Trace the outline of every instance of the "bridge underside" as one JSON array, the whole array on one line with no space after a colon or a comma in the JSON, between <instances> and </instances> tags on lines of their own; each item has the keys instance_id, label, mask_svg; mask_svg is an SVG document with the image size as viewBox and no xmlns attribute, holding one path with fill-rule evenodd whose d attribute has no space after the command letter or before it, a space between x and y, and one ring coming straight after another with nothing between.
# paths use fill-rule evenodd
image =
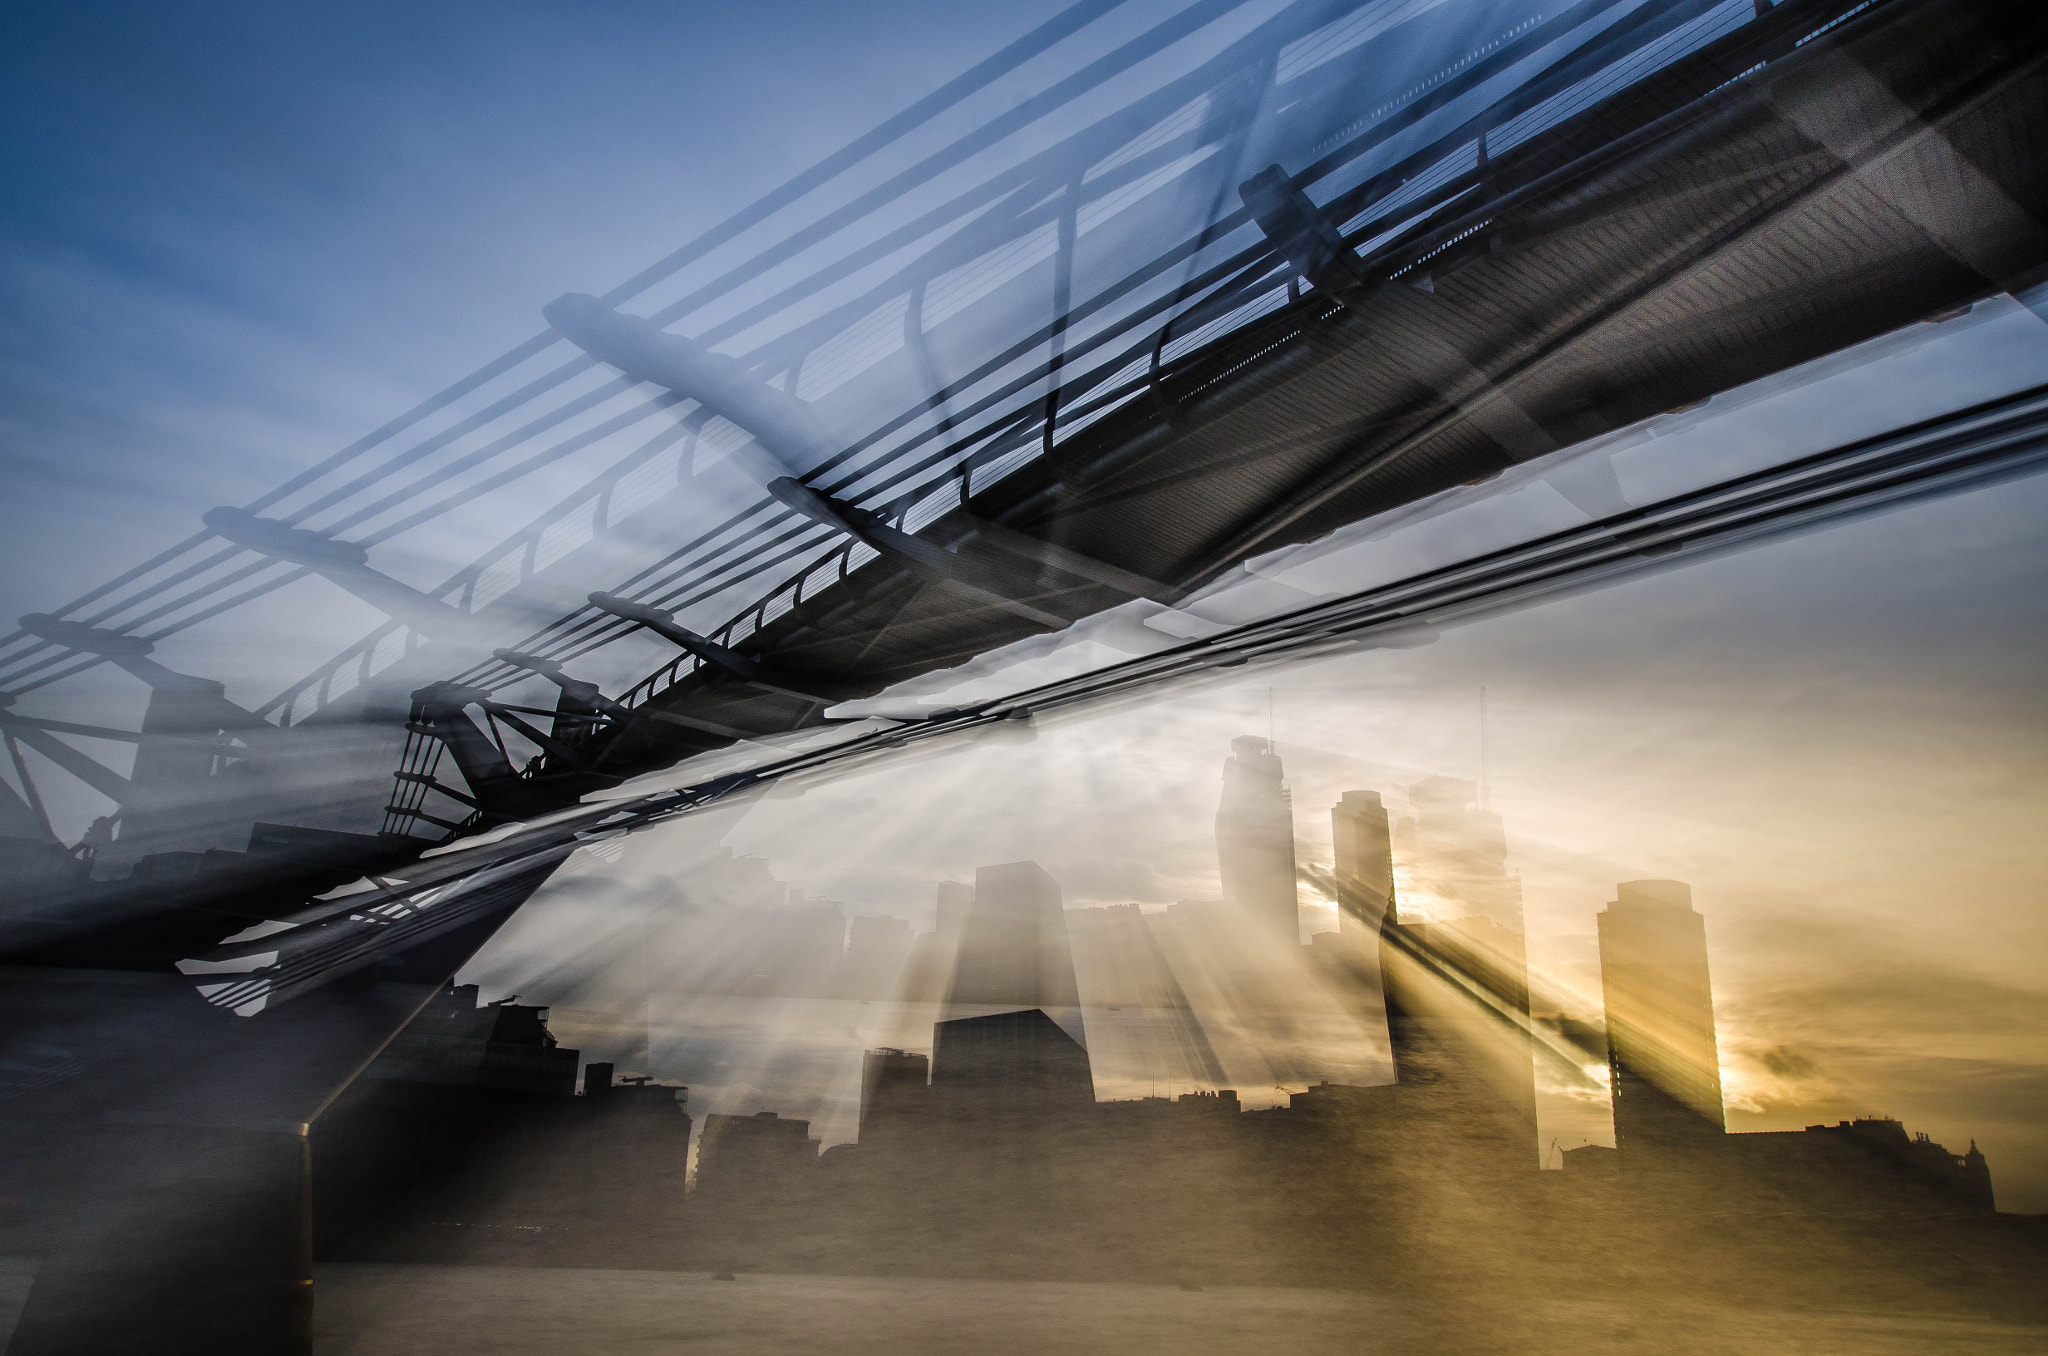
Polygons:
<instances>
[{"instance_id":1,"label":"bridge underside","mask_svg":"<svg viewBox=\"0 0 2048 1356\"><path fill-rule=\"evenodd\" d=\"M1904 3L1852 21L1747 79L1736 78L1812 29L1812 10L1793 4L1475 169L1464 192L1362 258L1361 280L1340 295L1314 288L1264 319L1157 371L1144 391L921 531L931 543L994 558L976 524L992 523L1185 594L1241 562L1835 351L1996 291L2028 288L2048 260L2048 157L2033 130L2048 124L2042 13L2031 5ZM870 693L1128 601L1130 593L1012 553L1006 594L1048 620L1019 615L914 563L883 554L798 602L735 646L747 658L854 693ZM654 719L593 727L538 769L537 780L564 798L749 734L788 731L820 706L701 664L644 701Z\"/></svg>"}]
</instances>

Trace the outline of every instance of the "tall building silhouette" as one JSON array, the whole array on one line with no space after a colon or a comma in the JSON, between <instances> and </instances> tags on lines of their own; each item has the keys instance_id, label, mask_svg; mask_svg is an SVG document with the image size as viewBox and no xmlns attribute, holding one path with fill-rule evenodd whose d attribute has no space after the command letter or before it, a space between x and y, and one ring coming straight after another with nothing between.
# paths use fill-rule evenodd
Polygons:
<instances>
[{"instance_id":1,"label":"tall building silhouette","mask_svg":"<svg viewBox=\"0 0 2048 1356\"><path fill-rule=\"evenodd\" d=\"M954 965L974 897L974 886L963 882L943 881L936 885L934 930L918 934L913 940L908 961L897 996L904 1001L942 1003L950 987Z\"/></svg>"},{"instance_id":2,"label":"tall building silhouette","mask_svg":"<svg viewBox=\"0 0 2048 1356\"><path fill-rule=\"evenodd\" d=\"M846 949L840 959L837 992L842 996L865 1000L888 999L896 996L914 944L908 920L884 916L857 916L850 920Z\"/></svg>"},{"instance_id":3,"label":"tall building silhouette","mask_svg":"<svg viewBox=\"0 0 2048 1356\"><path fill-rule=\"evenodd\" d=\"M1291 944L1299 942L1299 914L1296 887L1296 862L1291 803L1280 758L1269 740L1248 736L1232 740L1232 756L1225 761L1223 793L1216 820L1218 859L1224 900L1248 916L1270 924L1273 935Z\"/></svg>"},{"instance_id":4,"label":"tall building silhouette","mask_svg":"<svg viewBox=\"0 0 2048 1356\"><path fill-rule=\"evenodd\" d=\"M1367 905L1381 888L1385 903L1376 930L1382 996L1401 1098L1404 1134L1414 1156L1458 1173L1472 1195L1460 1207L1483 1214L1485 1193L1536 1162L1536 1125L1529 989L1523 936L1486 913L1440 922L1404 918L1389 864L1381 866L1385 815L1373 792L1351 792L1332 812L1338 831L1339 887L1360 891L1356 901ZM1436 878L1511 883L1515 917L1519 919L1519 880L1507 872L1499 819L1472 806L1473 783L1430 777L1410 790L1418 811L1394 840L1408 853L1422 851L1424 869L1450 867ZM1469 903L1438 890L1439 902Z\"/></svg>"},{"instance_id":5,"label":"tall building silhouette","mask_svg":"<svg viewBox=\"0 0 2048 1356\"><path fill-rule=\"evenodd\" d=\"M963 930L974 900L974 886L963 882L944 881L937 883L935 895L935 926L937 934L956 943Z\"/></svg>"},{"instance_id":6,"label":"tall building silhouette","mask_svg":"<svg viewBox=\"0 0 2048 1356\"><path fill-rule=\"evenodd\" d=\"M762 1111L751 1116L714 1114L706 1117L699 1150L698 1191L705 1200L785 1197L809 1185L807 1172L817 1164L820 1142L811 1136L809 1121L782 1117L772 1111Z\"/></svg>"},{"instance_id":7,"label":"tall building silhouette","mask_svg":"<svg viewBox=\"0 0 2048 1356\"><path fill-rule=\"evenodd\" d=\"M1049 1010L1056 1018L1078 1017L1079 995L1058 883L1035 862L1027 861L978 868L972 902L964 922L947 1003L956 1016L963 1007Z\"/></svg>"},{"instance_id":8,"label":"tall building silhouette","mask_svg":"<svg viewBox=\"0 0 2048 1356\"><path fill-rule=\"evenodd\" d=\"M1648 1161L1659 1155L1691 1155L1703 1144L1717 1143L1725 1130L1712 995L1703 919L1693 908L1690 886L1677 881L1647 880L1619 883L1616 900L1597 916L1617 1147L1623 1156Z\"/></svg>"},{"instance_id":9,"label":"tall building silhouette","mask_svg":"<svg viewBox=\"0 0 2048 1356\"><path fill-rule=\"evenodd\" d=\"M1092 1071L1082 1034L1078 987L1059 885L1037 862L1025 861L978 868L946 1006L950 1019L936 1023L930 1068L932 1095L941 1115L993 1127L1021 1128L1055 1109L1093 1104Z\"/></svg>"},{"instance_id":10,"label":"tall building silhouette","mask_svg":"<svg viewBox=\"0 0 2048 1356\"><path fill-rule=\"evenodd\" d=\"M1381 919L1394 898L1392 842L1387 812L1378 791L1347 791L1331 812L1335 850L1334 863L1339 917L1338 932L1348 941L1377 936Z\"/></svg>"},{"instance_id":11,"label":"tall building silhouette","mask_svg":"<svg viewBox=\"0 0 2048 1356\"><path fill-rule=\"evenodd\" d=\"M916 1127L929 1108L930 1059L927 1055L894 1048L883 1048L864 1052L858 1138L861 1144L871 1147L891 1146Z\"/></svg>"},{"instance_id":12,"label":"tall building silhouette","mask_svg":"<svg viewBox=\"0 0 2048 1356\"><path fill-rule=\"evenodd\" d=\"M1479 788L1473 781L1435 775L1415 782L1408 790L1414 813L1400 821L1394 842L1414 879L1440 902L1441 916L1480 915L1517 934L1522 928L1520 876L1508 868L1504 830L1500 817L1480 803Z\"/></svg>"},{"instance_id":13,"label":"tall building silhouette","mask_svg":"<svg viewBox=\"0 0 2048 1356\"><path fill-rule=\"evenodd\" d=\"M1079 978L1090 1004L1089 1046L1092 1053L1115 1060L1119 1050L1127 1067L1134 1060L1168 1085L1216 1086L1228 1078L1155 929L1159 920L1149 919L1137 904L1070 910L1066 918Z\"/></svg>"},{"instance_id":14,"label":"tall building silhouette","mask_svg":"<svg viewBox=\"0 0 2048 1356\"><path fill-rule=\"evenodd\" d=\"M1086 1049L1040 1009L1031 1009L955 1019L936 1024L931 1065L933 1093L951 1115L1011 1122L1065 1109L1092 1107L1094 1100L1091 1063Z\"/></svg>"}]
</instances>

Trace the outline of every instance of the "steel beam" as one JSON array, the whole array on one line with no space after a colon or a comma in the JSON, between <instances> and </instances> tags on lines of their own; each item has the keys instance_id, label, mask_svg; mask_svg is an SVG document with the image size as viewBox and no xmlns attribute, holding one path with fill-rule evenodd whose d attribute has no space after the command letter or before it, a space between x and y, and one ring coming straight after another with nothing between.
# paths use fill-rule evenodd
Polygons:
<instances>
[{"instance_id":1,"label":"steel beam","mask_svg":"<svg viewBox=\"0 0 2048 1356\"><path fill-rule=\"evenodd\" d=\"M1071 621L1016 598L1014 585L1003 572L979 559L952 552L893 527L868 510L820 493L791 477L779 477L766 486L770 494L808 518L851 535L879 553L940 580L975 597L978 601L1053 629L1064 629Z\"/></svg>"},{"instance_id":2,"label":"steel beam","mask_svg":"<svg viewBox=\"0 0 2048 1356\"><path fill-rule=\"evenodd\" d=\"M788 469L804 469L831 453L835 441L805 403L760 381L737 360L706 350L644 318L617 312L587 294L568 294L543 307L543 314L555 331L590 355L637 380L660 386L697 401L702 407L747 431L771 457Z\"/></svg>"},{"instance_id":3,"label":"steel beam","mask_svg":"<svg viewBox=\"0 0 2048 1356\"><path fill-rule=\"evenodd\" d=\"M207 527L228 541L272 558L307 567L395 620L440 641L477 643L487 628L473 616L370 568L364 547L229 507L216 507L201 515Z\"/></svg>"},{"instance_id":4,"label":"steel beam","mask_svg":"<svg viewBox=\"0 0 2048 1356\"><path fill-rule=\"evenodd\" d=\"M792 673L741 654L679 625L671 612L601 592L593 592L588 599L591 605L613 616L644 627L697 657L700 661L737 680L768 691L822 704L845 700L854 690L808 675Z\"/></svg>"}]
</instances>

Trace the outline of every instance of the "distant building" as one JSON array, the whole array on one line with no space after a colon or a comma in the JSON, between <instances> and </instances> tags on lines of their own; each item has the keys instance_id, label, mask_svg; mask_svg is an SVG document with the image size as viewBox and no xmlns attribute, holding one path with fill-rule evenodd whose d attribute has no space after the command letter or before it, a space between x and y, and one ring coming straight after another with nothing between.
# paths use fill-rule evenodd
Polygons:
<instances>
[{"instance_id":1,"label":"distant building","mask_svg":"<svg viewBox=\"0 0 2048 1356\"><path fill-rule=\"evenodd\" d=\"M688 1090L633 1077L614 1083L610 1064L586 1065L583 1095L575 1093L579 1052L559 1046L547 1028L548 1009L504 1000L478 1007L476 985L446 987L310 1128L316 1255L357 1260L658 1266L671 1264L679 1248L691 1120L683 1106Z\"/></svg>"},{"instance_id":2,"label":"distant building","mask_svg":"<svg viewBox=\"0 0 2048 1356\"><path fill-rule=\"evenodd\" d=\"M1600 1144L1586 1144L1561 1152L1561 1166L1564 1171L1581 1179L1596 1180L1612 1180L1618 1173L1618 1152L1614 1147Z\"/></svg>"},{"instance_id":3,"label":"distant building","mask_svg":"<svg viewBox=\"0 0 2048 1356\"><path fill-rule=\"evenodd\" d=\"M975 886L966 882L943 881L938 883L935 893L935 927L938 934L956 941L963 931L975 897Z\"/></svg>"},{"instance_id":4,"label":"distant building","mask_svg":"<svg viewBox=\"0 0 2048 1356\"><path fill-rule=\"evenodd\" d=\"M1222 1115L1236 1115L1242 1110L1238 1093L1233 1089L1221 1089L1214 1091L1199 1091L1181 1094L1175 1099L1177 1104L1195 1111L1210 1112Z\"/></svg>"},{"instance_id":5,"label":"distant building","mask_svg":"<svg viewBox=\"0 0 2048 1356\"><path fill-rule=\"evenodd\" d=\"M1478 914L1441 923L1408 918L1391 888L1378 932L1380 987L1401 1097L1399 1131L1413 1151L1472 1181L1499 1183L1537 1166L1534 1071L1528 975L1522 934ZM1513 883L1514 917L1519 918L1519 879L1507 874L1497 816L1468 814L1472 783L1433 777L1417 784L1420 819L1402 821L1411 851L1419 835L1426 860L1495 873L1469 878Z\"/></svg>"},{"instance_id":6,"label":"distant building","mask_svg":"<svg viewBox=\"0 0 2048 1356\"><path fill-rule=\"evenodd\" d=\"M1815 1125L1796 1131L1738 1133L1727 1136L1726 1146L1734 1166L1746 1179L1745 1185L1782 1205L1854 1210L1875 1201L1938 1210L1995 1211L1995 1198L1988 1164L1973 1140L1966 1154L1954 1155L1924 1133L1909 1135L1902 1122L1881 1116Z\"/></svg>"},{"instance_id":7,"label":"distant building","mask_svg":"<svg viewBox=\"0 0 2048 1356\"><path fill-rule=\"evenodd\" d=\"M1479 803L1479 786L1468 780L1436 776L1418 780L1407 792L1415 813L1400 820L1393 843L1409 874L1435 899L1438 916L1482 915L1517 934L1523 929L1520 876L1508 868L1504 830L1499 816Z\"/></svg>"},{"instance_id":8,"label":"distant building","mask_svg":"<svg viewBox=\"0 0 2048 1356\"><path fill-rule=\"evenodd\" d=\"M1270 741L1252 736L1233 739L1232 754L1224 764L1223 790L1216 821L1218 861L1224 900L1247 916L1264 921L1276 937L1291 945L1299 943L1299 912L1291 799L1279 756Z\"/></svg>"},{"instance_id":9,"label":"distant building","mask_svg":"<svg viewBox=\"0 0 2048 1356\"><path fill-rule=\"evenodd\" d=\"M699 1195L707 1200L737 1198L774 1200L798 1193L810 1185L819 1158L819 1140L810 1137L808 1120L781 1118L776 1112L764 1111L751 1116L707 1114L700 1146L696 1182Z\"/></svg>"},{"instance_id":10,"label":"distant building","mask_svg":"<svg viewBox=\"0 0 2048 1356\"><path fill-rule=\"evenodd\" d=\"M1620 883L1616 900L1597 916L1617 1147L1624 1156L1646 1160L1661 1154L1690 1154L1725 1133L1714 1012L1703 919L1692 907L1690 886L1674 881L1649 880Z\"/></svg>"},{"instance_id":11,"label":"distant building","mask_svg":"<svg viewBox=\"0 0 2048 1356\"><path fill-rule=\"evenodd\" d=\"M929 1114L930 1092L930 1059L927 1055L890 1048L869 1050L864 1054L858 1134L860 1143L871 1147L891 1146L917 1130Z\"/></svg>"},{"instance_id":12,"label":"distant building","mask_svg":"<svg viewBox=\"0 0 2048 1356\"><path fill-rule=\"evenodd\" d=\"M1376 937L1382 916L1392 901L1394 889L1392 841L1387 811L1379 792L1367 790L1346 791L1331 812L1333 835L1339 936L1348 939Z\"/></svg>"},{"instance_id":13,"label":"distant building","mask_svg":"<svg viewBox=\"0 0 2048 1356\"><path fill-rule=\"evenodd\" d=\"M907 1002L943 1002L950 984L954 963L974 896L974 886L963 882L943 881L936 885L934 929L914 937L907 967L896 996Z\"/></svg>"},{"instance_id":14,"label":"distant building","mask_svg":"<svg viewBox=\"0 0 2048 1356\"><path fill-rule=\"evenodd\" d=\"M839 971L834 988L839 996L863 1000L885 1000L895 998L911 953L913 938L908 920L883 916L857 916L850 921L846 950L839 963Z\"/></svg>"},{"instance_id":15,"label":"distant building","mask_svg":"<svg viewBox=\"0 0 2048 1356\"><path fill-rule=\"evenodd\" d=\"M978 868L972 903L963 927L948 996L949 1010L967 1008L1050 1009L1061 1015L1078 1014L1079 997L1059 884L1035 862L1025 861Z\"/></svg>"},{"instance_id":16,"label":"distant building","mask_svg":"<svg viewBox=\"0 0 2048 1356\"><path fill-rule=\"evenodd\" d=\"M567 1096L576 1090L578 1051L561 1048L547 1026L548 1008L518 1005L512 998L480 1006L478 985L444 987L390 1043L364 1073L367 1079L448 1086L478 1087Z\"/></svg>"},{"instance_id":17,"label":"distant building","mask_svg":"<svg viewBox=\"0 0 2048 1356\"><path fill-rule=\"evenodd\" d=\"M1161 914L1149 918L1136 904L1067 910L1065 915L1080 985L1089 994L1092 1021L1113 1021L1143 1042L1142 1060L1166 1083L1187 1086L1215 1085L1225 1081L1225 1073L1160 941L1159 931L1174 928Z\"/></svg>"},{"instance_id":18,"label":"distant building","mask_svg":"<svg viewBox=\"0 0 2048 1356\"><path fill-rule=\"evenodd\" d=\"M727 918L727 933L734 953L724 970L731 980L730 992L761 996L805 996L823 991L845 951L847 923L842 906L835 901L805 898L802 889L791 889L784 904L753 909Z\"/></svg>"},{"instance_id":19,"label":"distant building","mask_svg":"<svg viewBox=\"0 0 2048 1356\"><path fill-rule=\"evenodd\" d=\"M931 1089L943 1112L953 1118L992 1121L1030 1118L1094 1104L1092 1072L1087 1050L1040 1009L1033 1009L949 1020L935 1025Z\"/></svg>"},{"instance_id":20,"label":"distant building","mask_svg":"<svg viewBox=\"0 0 2048 1356\"><path fill-rule=\"evenodd\" d=\"M641 996L652 986L678 993L759 997L821 997L830 995L840 977L847 936L847 920L843 907L832 900L813 898L776 880L764 860L724 852L694 864L678 884L678 910L664 911L662 926L644 930L645 945L623 958L625 967L643 967L643 977L631 988Z\"/></svg>"}]
</instances>

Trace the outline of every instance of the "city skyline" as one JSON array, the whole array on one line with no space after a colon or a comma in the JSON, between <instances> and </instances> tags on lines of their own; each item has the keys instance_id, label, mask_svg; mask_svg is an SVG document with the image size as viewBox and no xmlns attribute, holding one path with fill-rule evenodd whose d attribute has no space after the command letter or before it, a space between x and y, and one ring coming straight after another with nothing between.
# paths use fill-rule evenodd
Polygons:
<instances>
[{"instance_id":1,"label":"city skyline","mask_svg":"<svg viewBox=\"0 0 2048 1356\"><path fill-rule=\"evenodd\" d=\"M1084 1037L1060 1029L1040 1001L1070 997L1069 930L1058 920L1058 886L1035 862L980 868L946 1005L931 1029L929 1053L891 1046L862 1052L858 1138L837 1143L774 1111L710 1116L696 1180L710 1239L803 1264L825 1239L856 1228L885 1259L942 1221L963 1259L985 1249L1026 1270L1091 1254L1105 1238L1104 1200L1172 1169L1159 1151L1210 1159L1195 1225L1152 1240L1155 1251L1210 1268L1248 1202L1308 1189L1364 1213L1322 1212L1331 1241L1411 1238L1410 1266L1442 1268L1441 1244L1411 1235L1422 1214L1468 1235L1540 1233L1560 1227L1529 1192L1538 1172L1533 1074L1539 1050L1522 938L1481 913L1440 923L1404 917L1395 897L1363 933L1320 935L1311 950L1349 1002L1382 1009L1393 1058L1392 1079L1350 1086L1323 1079L1270 1109L1244 1108L1235 1087L1123 1099L1100 1096ZM1580 1145L1556 1162L1588 1244L1618 1243L1638 1213L1710 1208L1760 1220L1790 1238L1817 1221L1879 1213L1950 1219L1993 1212L1993 1178L1974 1138L1962 1155L1884 1116L1732 1136L1724 1125L1705 928L1682 881L1621 881L1600 922L1605 1057L1611 1070L1616 1146ZM1466 784L1438 778L1419 786L1418 819L1403 836L1442 875L1442 894L1502 904L1499 826ZM1226 876L1248 829L1267 828L1285 774L1266 740L1236 739L1216 831ZM1249 981L1239 999L1272 1004L1254 977L1274 930L1269 899L1175 906L1160 920L1172 933L1235 926L1237 944L1220 967ZM1392 836L1378 792L1352 791L1333 810L1348 893L1367 888ZM959 1017L961 993L1008 1000L1013 1009ZM1249 758L1266 795L1246 809L1242 779ZM1142 1188L1116 1209L1130 1211L1157 1194ZM1286 1233L1297 1246L1310 1236L1296 1219Z\"/></svg>"},{"instance_id":2,"label":"city skyline","mask_svg":"<svg viewBox=\"0 0 2048 1356\"><path fill-rule=\"evenodd\" d=\"M1537 1061L1542 1117L1541 1139L1545 1159L1550 1159L1554 1148L1572 1148L1583 1142L1612 1142L1604 1066L1596 1056L1586 1056L1575 1081L1568 1072L1560 1073L1559 1060L1555 1056ZM1457 797L1472 794L1473 784L1453 778L1427 776L1385 781L1391 792L1382 799L1389 830L1387 836L1396 873L1409 875L1411 888L1427 835L1417 835L1412 819L1433 804L1441 815L1458 806ZM1460 882L1469 883L1475 878L1470 850L1461 843L1443 839L1440 832L1436 848L1445 863L1441 889L1434 892L1410 890L1402 899L1411 908L1407 918L1453 923L1465 909L1447 910L1445 903L1473 905L1472 889L1463 890L1467 898L1459 900ZM1539 963L1537 970L1537 1017L1555 1032L1576 1023L1582 1028L1599 1025L1603 1004L1596 986L1589 1002L1556 974L1546 971ZM1119 908L1134 909L1157 925L1168 924L1177 905L1164 903L1108 904L1070 899L1064 913L1069 920L1085 920L1097 916L1107 917ZM1145 1095L1148 1083L1152 1091L1223 1085L1228 1079L1194 1074L1200 1062L1170 1076L1163 1089L1156 1074L1137 1086L1118 1082L1113 1072L1106 1096ZM1519 890L1519 877L1502 869L1501 862L1513 862L1500 848L1499 818L1468 804L1477 817L1471 820L1479 837L1473 840L1482 854L1493 853L1490 869L1502 872L1492 880L1514 881ZM913 907L902 911L912 916L867 914L832 905L836 928L846 930L849 920L896 917L920 935L918 945L929 945L934 915ZM1729 1129L1794 1128L1789 1122L1804 1123L1811 1118L1805 1110L1789 1109L1768 1121L1738 1104L1731 1104ZM900 1045L904 1048L929 1048L927 1040L918 1040L920 1021L928 1032L931 1014L919 1015L907 1009L896 1016L900 1023L874 1044ZM1079 994L1080 1009L1107 1032L1124 1019L1118 1009L1105 1007L1101 997L1084 991ZM1318 861L1313 848L1303 849L1304 880L1335 880L1335 862L1326 854ZM1303 908L1303 943L1313 940L1313 934L1335 930L1332 926L1315 926L1326 914L1313 905ZM825 1116L828 1143L835 1136L850 1138L850 1104L845 1111ZM1766 1049L1784 1051L1793 1032L1767 1030L1743 1037L1767 1042ZM1589 929L1600 912L1589 896L1580 902L1580 926ZM1312 811L1295 815L1294 832L1304 840L1307 825L1322 816ZM1967 1124L1948 1129L1958 1118L1953 1111L1946 1120L1937 1115L1934 1120L1943 1133L1956 1138L1956 1130L1969 1131ZM1501 902L1499 888L1489 885L1478 891L1478 907ZM940 892L957 891L961 899L972 899L971 886L940 882L935 888ZM2015 1176L2017 1199L2024 1199L2028 1189L2024 1166ZM1360 788L1338 793L1333 809L1343 807ZM1345 1076L1352 1081L1370 1083L1377 1080L1357 1073L1355 1062ZM1532 931L1530 952L1539 952L1546 938ZM772 870L770 863L756 859L753 869L765 876ZM1427 901L1431 907L1418 911L1410 901L1411 897ZM1222 784L1214 783L1219 804L1228 796ZM1551 1041L1551 1049L1569 1051L1569 1042ZM1611 882L1596 892L1611 898L1615 890ZM1413 787L1422 787L1422 795L1412 801L1406 792ZM1158 1041L1157 1033L1145 1033L1140 1043ZM1872 1107L1857 1107L1849 1114L1868 1115ZM1112 1048L1107 1064L1114 1071L1117 1058ZM1212 1017L1215 1004L1234 1001L1210 997ZM1926 1123L1925 1113L1910 1116L1918 1123ZM1255 1099L1270 1097L1255 1089L1250 1094ZM1411 821L1405 834L1398 826L1405 819ZM1264 745L1262 740L1244 738L1240 742ZM1984 1136L1996 1145L2000 1137L1995 1133ZM1521 949L1521 938L1512 939L1517 954ZM1058 892L1066 889L1063 880L1052 887ZM660 1070L670 1077L682 1076L671 1070ZM1313 949L1305 945L1298 949L1306 955ZM1150 1062L1153 1057L1143 1053L1138 1057ZM1335 922L1334 913L1327 913L1331 925ZM1305 1085L1314 1077L1296 1080ZM812 908L822 904L813 898ZM793 893L802 898L801 888ZM834 1133L832 1125L843 1127ZM1566 1006L1553 1006L1561 1000Z\"/></svg>"}]
</instances>

